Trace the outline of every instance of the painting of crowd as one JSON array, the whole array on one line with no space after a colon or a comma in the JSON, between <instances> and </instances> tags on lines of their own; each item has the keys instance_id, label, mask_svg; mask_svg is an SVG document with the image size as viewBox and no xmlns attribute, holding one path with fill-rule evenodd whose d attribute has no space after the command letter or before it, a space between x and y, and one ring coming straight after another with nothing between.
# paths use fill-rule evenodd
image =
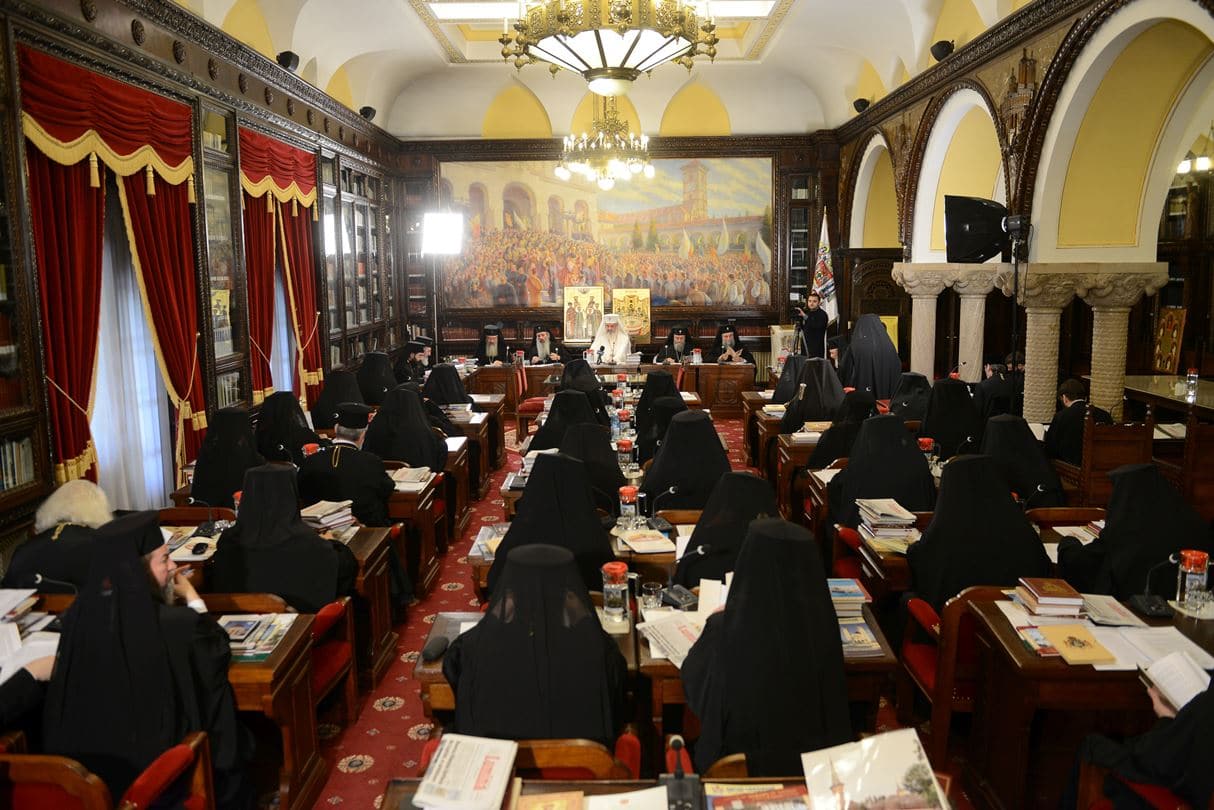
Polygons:
<instances>
[{"instance_id":1,"label":"painting of crowd","mask_svg":"<svg viewBox=\"0 0 1214 810\"><path fill-rule=\"evenodd\" d=\"M765 246L733 245L721 253L713 239L688 238L683 244L670 248L629 245L627 250L612 251L595 242L551 232L523 229L493 229L474 227L461 255L446 260L440 273L444 308L530 307L560 306L562 288L576 286L603 286L608 305L614 288L648 288L651 306L685 306L737 308L762 307L771 304L770 271L758 254L767 252Z\"/></svg>"}]
</instances>

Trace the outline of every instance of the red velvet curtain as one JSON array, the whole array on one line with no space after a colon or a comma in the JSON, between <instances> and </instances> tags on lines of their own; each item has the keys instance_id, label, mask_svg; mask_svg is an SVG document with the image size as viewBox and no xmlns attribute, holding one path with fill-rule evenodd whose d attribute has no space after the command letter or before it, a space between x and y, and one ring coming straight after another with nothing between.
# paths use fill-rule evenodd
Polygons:
<instances>
[{"instance_id":1,"label":"red velvet curtain","mask_svg":"<svg viewBox=\"0 0 1214 810\"><path fill-rule=\"evenodd\" d=\"M313 197L316 186L316 158L314 153L308 152L259 133L240 128L238 132L240 152L240 172L250 185L263 185L268 177L275 187L285 193L294 182L301 201L307 204L306 198ZM277 195L281 201L284 195Z\"/></svg>"},{"instance_id":2,"label":"red velvet curtain","mask_svg":"<svg viewBox=\"0 0 1214 810\"><path fill-rule=\"evenodd\" d=\"M285 264L291 295L291 308L299 343L295 384L295 392L306 403L316 402L323 380L323 359L319 304L316 292L316 274L313 248L314 224L311 218L304 215L292 216L287 213L287 206L279 205L279 215L283 236Z\"/></svg>"},{"instance_id":3,"label":"red velvet curtain","mask_svg":"<svg viewBox=\"0 0 1214 810\"><path fill-rule=\"evenodd\" d=\"M198 312L190 205L185 185L171 185L156 177L153 195L147 193L143 177L121 177L120 193L132 248L145 296L145 301L157 341L162 374L177 411L176 430L176 457L178 473L186 460L195 458L206 427L206 412L199 345Z\"/></svg>"},{"instance_id":4,"label":"red velvet curtain","mask_svg":"<svg viewBox=\"0 0 1214 810\"><path fill-rule=\"evenodd\" d=\"M104 221L104 188L90 186L88 166L83 162L68 167L58 164L27 143L27 161L34 247L38 269L45 370L48 381L48 403L57 483L81 477L96 481L95 453L92 442L87 411L90 405L98 341Z\"/></svg>"},{"instance_id":5,"label":"red velvet curtain","mask_svg":"<svg viewBox=\"0 0 1214 810\"><path fill-rule=\"evenodd\" d=\"M259 404L273 389L270 358L273 336L275 256L276 256L275 217L271 197L254 198L242 191L247 294L249 316L250 364L254 405Z\"/></svg>"}]
</instances>

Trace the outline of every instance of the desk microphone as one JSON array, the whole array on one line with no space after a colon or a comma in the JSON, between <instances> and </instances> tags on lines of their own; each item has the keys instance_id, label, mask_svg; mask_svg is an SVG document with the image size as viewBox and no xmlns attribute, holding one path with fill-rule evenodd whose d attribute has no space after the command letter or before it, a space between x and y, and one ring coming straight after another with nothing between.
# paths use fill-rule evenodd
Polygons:
<instances>
[{"instance_id":1,"label":"desk microphone","mask_svg":"<svg viewBox=\"0 0 1214 810\"><path fill-rule=\"evenodd\" d=\"M1027 512L1030 508L1031 503L1037 498L1046 492L1045 488L1039 483L1031 494L1022 501L1022 509Z\"/></svg>"},{"instance_id":2,"label":"desk microphone","mask_svg":"<svg viewBox=\"0 0 1214 810\"><path fill-rule=\"evenodd\" d=\"M1152 618L1170 618L1174 613L1163 597L1151 594L1150 581L1152 574L1158 569L1168 565L1174 565L1179 563L1178 555L1173 553L1166 559L1148 569L1144 585L1144 592L1130 597L1128 601L1131 608L1142 615Z\"/></svg>"},{"instance_id":3,"label":"desk microphone","mask_svg":"<svg viewBox=\"0 0 1214 810\"><path fill-rule=\"evenodd\" d=\"M197 527L191 536L213 536L215 529L215 523L213 517L213 506L208 502L191 496L188 501L192 505L201 505L207 507L207 521Z\"/></svg>"},{"instance_id":4,"label":"desk microphone","mask_svg":"<svg viewBox=\"0 0 1214 810\"><path fill-rule=\"evenodd\" d=\"M421 652L421 657L424 662L430 662L442 657L448 647L450 642L446 636L437 636L426 643Z\"/></svg>"},{"instance_id":5,"label":"desk microphone","mask_svg":"<svg viewBox=\"0 0 1214 810\"><path fill-rule=\"evenodd\" d=\"M704 807L704 796L700 778L696 773L687 774L682 763L684 744L682 737L678 735L673 735L670 744L670 751L674 756L673 767L668 761L667 766L674 772L660 775L659 783L665 785L667 793L667 803L669 810L699 810Z\"/></svg>"},{"instance_id":6,"label":"desk microphone","mask_svg":"<svg viewBox=\"0 0 1214 810\"><path fill-rule=\"evenodd\" d=\"M605 345L601 345L597 350L596 361L596 365L600 365L603 363L603 359L605 351Z\"/></svg>"},{"instance_id":7,"label":"desk microphone","mask_svg":"<svg viewBox=\"0 0 1214 810\"><path fill-rule=\"evenodd\" d=\"M669 532L673 531L673 525L668 522L665 518L658 517L658 504L661 499L669 495L673 495L678 493L678 489L677 485L671 485L669 488L655 496L652 503L651 516L647 521L648 528L661 532Z\"/></svg>"},{"instance_id":8,"label":"desk microphone","mask_svg":"<svg viewBox=\"0 0 1214 810\"><path fill-rule=\"evenodd\" d=\"M652 506L652 514L656 515L658 511L658 504L661 499L669 495L674 495L678 494L679 490L677 485L672 484L672 485L662 492L654 496Z\"/></svg>"},{"instance_id":9,"label":"desk microphone","mask_svg":"<svg viewBox=\"0 0 1214 810\"><path fill-rule=\"evenodd\" d=\"M39 573L34 574L34 581L37 586L43 583L59 586L70 590L73 594L78 594L78 589L73 583L69 582L45 577Z\"/></svg>"}]
</instances>

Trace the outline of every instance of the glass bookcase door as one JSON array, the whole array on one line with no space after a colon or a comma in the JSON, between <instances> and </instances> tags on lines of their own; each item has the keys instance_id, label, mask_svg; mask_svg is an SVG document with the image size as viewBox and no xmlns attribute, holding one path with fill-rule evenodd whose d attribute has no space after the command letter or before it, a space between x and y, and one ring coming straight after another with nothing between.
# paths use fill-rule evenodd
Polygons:
<instances>
[{"instance_id":1,"label":"glass bookcase door","mask_svg":"<svg viewBox=\"0 0 1214 810\"><path fill-rule=\"evenodd\" d=\"M9 209L6 203L0 200L0 410L19 408L27 404L28 391L26 385L25 363L27 358L22 355L20 311L17 305L18 294L16 272L12 262L12 247L9 234ZM3 169L5 164L0 160L0 187L4 187Z\"/></svg>"},{"instance_id":2,"label":"glass bookcase door","mask_svg":"<svg viewBox=\"0 0 1214 810\"><path fill-rule=\"evenodd\" d=\"M343 273L345 313L345 324L348 329L357 326L359 322L356 313L356 308L358 300L357 281L357 258L353 249L355 243L354 232L354 207L352 203L344 203L342 207L343 247L344 269Z\"/></svg>"},{"instance_id":3,"label":"glass bookcase door","mask_svg":"<svg viewBox=\"0 0 1214 810\"><path fill-rule=\"evenodd\" d=\"M233 246L233 229L231 219L231 170L207 165L204 169L204 182L208 267L210 286L210 306L214 352L217 360L234 354L237 350L234 327L237 289L235 274L236 265Z\"/></svg>"},{"instance_id":4,"label":"glass bookcase door","mask_svg":"<svg viewBox=\"0 0 1214 810\"><path fill-rule=\"evenodd\" d=\"M362 325L370 323L372 319L370 305L372 268L368 264L367 216L365 207L357 204L354 208L355 236L355 254L357 259L358 323ZM361 174L355 177L361 178Z\"/></svg>"},{"instance_id":5,"label":"glass bookcase door","mask_svg":"<svg viewBox=\"0 0 1214 810\"><path fill-rule=\"evenodd\" d=\"M342 325L340 314L341 310L341 281L336 200L331 196L324 196L323 201L322 223L323 227L325 273L329 330L331 336L340 336Z\"/></svg>"},{"instance_id":6,"label":"glass bookcase door","mask_svg":"<svg viewBox=\"0 0 1214 810\"><path fill-rule=\"evenodd\" d=\"M380 269L380 262L377 224L378 218L378 211L377 207L371 207L368 222L368 267L371 286L371 298L372 320L378 323L384 319L383 287Z\"/></svg>"}]
</instances>

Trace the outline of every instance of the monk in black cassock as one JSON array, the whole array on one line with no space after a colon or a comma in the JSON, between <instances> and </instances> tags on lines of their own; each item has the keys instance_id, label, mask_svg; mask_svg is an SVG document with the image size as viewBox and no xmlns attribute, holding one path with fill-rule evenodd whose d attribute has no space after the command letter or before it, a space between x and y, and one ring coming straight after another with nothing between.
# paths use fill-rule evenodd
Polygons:
<instances>
[{"instance_id":1,"label":"monk in black cassock","mask_svg":"<svg viewBox=\"0 0 1214 810\"><path fill-rule=\"evenodd\" d=\"M537 323L533 329L533 337L526 350L528 362L532 364L564 363L570 360L569 352L554 339L551 326L543 323Z\"/></svg>"},{"instance_id":2,"label":"monk in black cassock","mask_svg":"<svg viewBox=\"0 0 1214 810\"><path fill-rule=\"evenodd\" d=\"M1025 509L1066 506L1066 502L1061 482L1055 469L1024 419L1010 414L1001 414L987 420L983 436L982 453L993 458L1014 492L1018 495Z\"/></svg>"},{"instance_id":3,"label":"monk in black cassock","mask_svg":"<svg viewBox=\"0 0 1214 810\"><path fill-rule=\"evenodd\" d=\"M565 432L559 447L560 452L583 462L591 487L595 506L614 516L618 513L618 490L627 483L619 464L617 452L611 447L610 430L594 422L571 425Z\"/></svg>"},{"instance_id":4,"label":"monk in black cassock","mask_svg":"<svg viewBox=\"0 0 1214 810\"><path fill-rule=\"evenodd\" d=\"M233 504L233 493L240 490L246 469L262 464L266 460L256 451L256 441L248 410L241 406L218 409L212 418L196 460L190 495L201 505L231 508Z\"/></svg>"},{"instance_id":5,"label":"monk in black cassock","mask_svg":"<svg viewBox=\"0 0 1214 810\"><path fill-rule=\"evenodd\" d=\"M113 516L106 494L95 484L85 479L75 479L61 484L39 507L35 515L34 527L35 535L18 546L0 584L4 588L34 588L44 593L76 592L86 584L97 528L110 521ZM38 574L47 579L38 583Z\"/></svg>"},{"instance_id":6,"label":"monk in black cassock","mask_svg":"<svg viewBox=\"0 0 1214 810\"><path fill-rule=\"evenodd\" d=\"M431 427L436 428L443 434L443 439L462 435L439 405L425 395L423 385L415 380L397 387L414 391L420 397L426 418Z\"/></svg>"},{"instance_id":7,"label":"monk in black cassock","mask_svg":"<svg viewBox=\"0 0 1214 810\"><path fill-rule=\"evenodd\" d=\"M647 496L651 509L703 509L718 480L732 468L710 416L699 410L688 410L675 415L672 419L664 440L642 482L641 489ZM677 490L667 494L672 486Z\"/></svg>"},{"instance_id":8,"label":"monk in black cassock","mask_svg":"<svg viewBox=\"0 0 1214 810\"><path fill-rule=\"evenodd\" d=\"M457 370L454 365L447 363L440 363L432 369L423 387L423 396L440 406L472 403L472 399L467 393Z\"/></svg>"},{"instance_id":9,"label":"monk in black cassock","mask_svg":"<svg viewBox=\"0 0 1214 810\"><path fill-rule=\"evenodd\" d=\"M331 372L326 376L323 389L311 409L312 422L315 429L332 430L336 423L337 405L346 402L363 403L363 397L355 375L350 371L338 370Z\"/></svg>"},{"instance_id":10,"label":"monk in black cassock","mask_svg":"<svg viewBox=\"0 0 1214 810\"><path fill-rule=\"evenodd\" d=\"M891 414L868 418L864 421L850 451L848 465L829 481L828 490L831 521L852 528L859 525L858 508L855 503L856 498L892 498L909 511L916 512L932 511L936 500L935 485L927 459L919 449L915 438L905 427L901 418Z\"/></svg>"},{"instance_id":11,"label":"monk in black cassock","mask_svg":"<svg viewBox=\"0 0 1214 810\"><path fill-rule=\"evenodd\" d=\"M782 435L801 431L806 421L833 421L843 404L844 392L837 376L825 360L814 358L805 362L797 382L798 390L787 404L779 429Z\"/></svg>"},{"instance_id":12,"label":"monk in black cassock","mask_svg":"<svg viewBox=\"0 0 1214 810\"><path fill-rule=\"evenodd\" d=\"M983 370L983 378L973 387L973 399L975 407L985 423L991 417L1012 412L1014 395L1014 379L1003 364L995 363L986 363Z\"/></svg>"},{"instance_id":13,"label":"monk in black cassock","mask_svg":"<svg viewBox=\"0 0 1214 810\"><path fill-rule=\"evenodd\" d=\"M560 382L557 387L557 391L572 390L580 391L587 396L596 418L603 425L609 425L610 420L607 408L609 401L602 384L588 362L581 358L576 358L565 365Z\"/></svg>"},{"instance_id":14,"label":"monk in black cassock","mask_svg":"<svg viewBox=\"0 0 1214 810\"><path fill-rule=\"evenodd\" d=\"M420 341L411 340L406 343L405 350L398 359L394 368L394 376L397 384L412 381L424 382L426 369L422 359L424 355L425 347Z\"/></svg>"},{"instance_id":15,"label":"monk in black cassock","mask_svg":"<svg viewBox=\"0 0 1214 810\"><path fill-rule=\"evenodd\" d=\"M695 745L695 766L701 773L717 760L735 753L745 753L748 773L753 776L790 776L800 772L802 753L852 741L843 657L838 624L817 547L807 529L770 517L752 522L737 558L733 579L724 609L711 616L680 671L688 705L701 720L702 732Z\"/></svg>"},{"instance_id":16,"label":"monk in black cassock","mask_svg":"<svg viewBox=\"0 0 1214 810\"><path fill-rule=\"evenodd\" d=\"M746 472L727 472L719 479L690 537L684 554L677 564L671 581L689 588L697 587L702 579L724 580L726 573L734 570L741 547L751 521L763 517L778 517L776 498L770 482Z\"/></svg>"},{"instance_id":17,"label":"monk in black cassock","mask_svg":"<svg viewBox=\"0 0 1214 810\"><path fill-rule=\"evenodd\" d=\"M844 386L871 393L875 399L889 399L897 388L902 370L901 360L883 322L874 314L861 315L852 329L848 346L839 364L839 374Z\"/></svg>"},{"instance_id":18,"label":"monk in black cassock","mask_svg":"<svg viewBox=\"0 0 1214 810\"><path fill-rule=\"evenodd\" d=\"M255 433L258 451L266 461L288 461L298 465L304 460L303 445L311 443L321 443L321 439L309 426L298 400L293 393L284 391L275 393L265 399L260 409Z\"/></svg>"},{"instance_id":19,"label":"monk in black cassock","mask_svg":"<svg viewBox=\"0 0 1214 810\"><path fill-rule=\"evenodd\" d=\"M1058 395L1061 407L1055 414L1045 434L1044 443L1047 456L1078 466L1082 464L1084 428L1088 407L1093 411L1093 422L1097 424L1112 424L1112 418L1108 412L1088 403L1082 381L1069 378L1059 386Z\"/></svg>"},{"instance_id":20,"label":"monk in black cassock","mask_svg":"<svg viewBox=\"0 0 1214 810\"><path fill-rule=\"evenodd\" d=\"M479 366L498 365L511 362L510 356L502 338L500 323L484 325L475 354Z\"/></svg>"},{"instance_id":21,"label":"monk in black cassock","mask_svg":"<svg viewBox=\"0 0 1214 810\"><path fill-rule=\"evenodd\" d=\"M651 423L646 432L638 435L638 464L643 464L656 456L657 451L664 441L674 416L685 411L689 410L681 396L658 397L653 404L653 411Z\"/></svg>"},{"instance_id":22,"label":"monk in black cassock","mask_svg":"<svg viewBox=\"0 0 1214 810\"><path fill-rule=\"evenodd\" d=\"M771 404L786 404L795 396L798 390L798 379L808 359L805 355L793 354L787 357L771 398Z\"/></svg>"},{"instance_id":23,"label":"monk in black cassock","mask_svg":"<svg viewBox=\"0 0 1214 810\"><path fill-rule=\"evenodd\" d=\"M903 372L900 376L898 384L890 400L889 412L898 416L905 420L922 420L927 411L927 404L931 390L931 385L924 375L916 372Z\"/></svg>"},{"instance_id":24,"label":"monk in black cassock","mask_svg":"<svg viewBox=\"0 0 1214 810\"><path fill-rule=\"evenodd\" d=\"M219 540L209 573L211 585L217 592L277 594L299 612L313 613L340 597L353 594L359 564L347 545L323 538L300 517L295 470L285 465L265 465L248 471L245 481L241 506L235 525L224 531Z\"/></svg>"},{"instance_id":25,"label":"monk in black cassock","mask_svg":"<svg viewBox=\"0 0 1214 810\"><path fill-rule=\"evenodd\" d=\"M427 419L420 395L414 390L403 385L391 390L365 433L362 449L384 460L402 461L412 467L427 467L435 472L444 470L448 455L447 443L434 432Z\"/></svg>"},{"instance_id":26,"label":"monk in black cassock","mask_svg":"<svg viewBox=\"0 0 1214 810\"><path fill-rule=\"evenodd\" d=\"M599 424L587 396L579 391L570 389L558 392L554 397L546 419L528 445L528 450L541 450L559 447L567 430L574 425L583 424Z\"/></svg>"},{"instance_id":27,"label":"monk in black cassock","mask_svg":"<svg viewBox=\"0 0 1214 810\"><path fill-rule=\"evenodd\" d=\"M1111 595L1121 600L1145 591L1149 569L1182 549L1214 551L1209 526L1168 481L1163 477L1154 463L1124 465L1108 473L1113 485L1106 511L1105 524L1097 539L1085 546L1073 538L1064 538L1058 545L1059 575L1081 592ZM1176 566L1164 566L1150 573L1151 594L1175 594Z\"/></svg>"},{"instance_id":28,"label":"monk in black cassock","mask_svg":"<svg viewBox=\"0 0 1214 810\"><path fill-rule=\"evenodd\" d=\"M841 410L831 425L821 435L805 466L806 469L813 470L825 468L837 459L847 458L865 420L877 414L875 399L870 393L857 390L846 394Z\"/></svg>"},{"instance_id":29,"label":"monk in black cassock","mask_svg":"<svg viewBox=\"0 0 1214 810\"><path fill-rule=\"evenodd\" d=\"M577 568L587 589L602 590L601 566L614 559L608 534L596 514L588 476L584 463L572 457L557 453L537 455L518 505L516 515L498 548L487 578L487 586L490 593L497 597L497 583L502 574L509 551L517 547L537 543L559 546L572 552Z\"/></svg>"},{"instance_id":30,"label":"monk in black cassock","mask_svg":"<svg viewBox=\"0 0 1214 810\"><path fill-rule=\"evenodd\" d=\"M687 328L682 326L676 326L671 329L663 346L655 355L653 363L680 364L690 359L691 349L689 342L689 332Z\"/></svg>"},{"instance_id":31,"label":"monk in black cassock","mask_svg":"<svg viewBox=\"0 0 1214 810\"><path fill-rule=\"evenodd\" d=\"M648 374L638 401L635 410L633 423L639 436L646 435L652 427L653 417L653 403L660 397L681 397L676 385L674 376L664 371L653 371Z\"/></svg>"},{"instance_id":32,"label":"monk in black cassock","mask_svg":"<svg viewBox=\"0 0 1214 810\"><path fill-rule=\"evenodd\" d=\"M230 652L228 635L206 612L205 604L169 558L155 511L129 514L100 528L87 583L63 618L63 634L44 709L44 751L73 758L104 780L116 798L153 759L193 731L207 732L219 808L252 806L241 779L252 752L252 738L239 721L228 675ZM187 605L173 604L179 596Z\"/></svg>"},{"instance_id":33,"label":"monk in black cassock","mask_svg":"<svg viewBox=\"0 0 1214 810\"><path fill-rule=\"evenodd\" d=\"M369 352L363 356L362 362L357 372L357 380L362 396L361 401L368 405L377 406L381 404L386 393L397 384L389 356L383 352Z\"/></svg>"},{"instance_id":34,"label":"monk in black cassock","mask_svg":"<svg viewBox=\"0 0 1214 810\"><path fill-rule=\"evenodd\" d=\"M960 453L973 453L981 444L983 423L974 405L967 384L957 379L947 378L936 381L932 387L925 412L917 436L936 440L940 460L947 460Z\"/></svg>"},{"instance_id":35,"label":"monk in black cassock","mask_svg":"<svg viewBox=\"0 0 1214 810\"><path fill-rule=\"evenodd\" d=\"M506 739L589 739L610 746L623 726L626 663L615 641L603 630L571 551L544 543L533 543L506 551L504 542L496 557L502 562L497 584L483 619L453 642L443 658L443 675L455 690L455 732Z\"/></svg>"},{"instance_id":36,"label":"monk in black cassock","mask_svg":"<svg viewBox=\"0 0 1214 810\"><path fill-rule=\"evenodd\" d=\"M382 458L361 448L368 427L369 406L356 403L339 404L335 437L332 443L306 459L299 469L299 493L306 506L322 500L337 501L351 499L353 516L365 526L389 526L392 522L388 515L388 500L395 490L395 485L384 469Z\"/></svg>"},{"instance_id":37,"label":"monk in black cassock","mask_svg":"<svg viewBox=\"0 0 1214 810\"><path fill-rule=\"evenodd\" d=\"M755 364L754 357L742 344L736 325L729 323L724 323L719 326L713 345L709 351L707 358L708 362L725 363L744 363Z\"/></svg>"},{"instance_id":38,"label":"monk in black cassock","mask_svg":"<svg viewBox=\"0 0 1214 810\"><path fill-rule=\"evenodd\" d=\"M1018 504L1012 499L1008 484L992 458L985 456L968 455L957 457L944 467L940 491L931 522L920 539L909 548L907 555L915 594L940 611L945 603L967 587L978 585L1015 586L1019 578L1049 577L1051 564L1040 539Z\"/></svg>"},{"instance_id":39,"label":"monk in black cassock","mask_svg":"<svg viewBox=\"0 0 1214 810\"><path fill-rule=\"evenodd\" d=\"M806 357L824 358L826 354L826 335L829 324L829 316L820 308L821 300L820 294L812 290L806 297L806 305L804 309L797 306L796 310L801 332ZM802 347L794 347L795 352Z\"/></svg>"}]
</instances>

